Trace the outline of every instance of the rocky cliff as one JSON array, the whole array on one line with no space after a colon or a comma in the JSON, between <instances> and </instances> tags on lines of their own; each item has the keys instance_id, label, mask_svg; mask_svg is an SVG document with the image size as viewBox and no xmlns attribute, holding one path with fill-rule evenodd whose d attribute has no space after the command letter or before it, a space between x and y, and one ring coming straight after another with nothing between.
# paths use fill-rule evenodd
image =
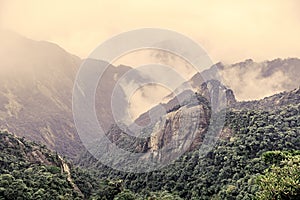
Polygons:
<instances>
[{"instance_id":1,"label":"rocky cliff","mask_svg":"<svg viewBox=\"0 0 300 200\"><path fill-rule=\"evenodd\" d=\"M211 141L207 138L211 137L210 139L226 136L215 126L216 133L211 134L207 137L209 125L215 125L211 118L212 114L216 115L228 105L236 102L233 93L219 82L212 80L202 84L197 93L188 90L181 93L179 97L175 97L168 102L154 107L149 111L143 114L134 122L140 126L137 130L134 125L127 127L117 124L113 125L106 135L111 142L124 150L134 153L144 153L137 159L149 159L155 161L167 162L174 159L174 156L178 156L188 151L192 151L199 147L200 148L206 137L206 144ZM79 164L88 165L94 162L89 157L87 152L80 156ZM102 143L100 141L96 143L101 149L105 148L104 152L108 154L112 149L112 144ZM120 158L108 158L110 162L114 162ZM135 163L129 159L121 162ZM178 98L182 101L179 103ZM163 110L166 113L162 114ZM86 160L88 162L83 164ZM215 106L214 110L211 109Z\"/></svg>"}]
</instances>

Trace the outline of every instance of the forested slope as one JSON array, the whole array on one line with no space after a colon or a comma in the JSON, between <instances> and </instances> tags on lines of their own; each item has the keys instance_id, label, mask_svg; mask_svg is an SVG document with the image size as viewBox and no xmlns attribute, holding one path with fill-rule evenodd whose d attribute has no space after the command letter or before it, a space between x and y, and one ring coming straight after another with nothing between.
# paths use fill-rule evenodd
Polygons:
<instances>
[{"instance_id":1,"label":"forested slope","mask_svg":"<svg viewBox=\"0 0 300 200\"><path fill-rule=\"evenodd\" d=\"M249 106L250 102L247 103L248 106L240 105L228 109L226 116L226 123L218 141L214 148L204 157L199 156L201 152L197 149L185 154L172 164L160 171L141 174L119 172L103 166L99 162L91 166L95 169L102 169L98 171L99 176L105 178L117 178L123 180L124 187L136 193L143 193L159 191L167 191L184 199L271 199L276 197L275 193L267 194L269 189L260 182L261 176L265 174L267 178L279 170L273 166L274 162L269 162L265 155L272 155L277 152L290 152L294 155L295 150L300 150L300 100L299 89L292 91L275 95L262 102L251 102L256 105ZM299 184L299 178L293 184L286 187L279 188L285 194L292 188L298 188ZM297 189L291 197L281 197L278 199L295 199L299 198L299 189ZM293 160L295 167L293 169L298 176L300 174L299 167L299 162ZM284 167L284 163L290 158L279 158L276 163L284 162L279 167ZM269 181L271 185L276 182Z\"/></svg>"}]
</instances>

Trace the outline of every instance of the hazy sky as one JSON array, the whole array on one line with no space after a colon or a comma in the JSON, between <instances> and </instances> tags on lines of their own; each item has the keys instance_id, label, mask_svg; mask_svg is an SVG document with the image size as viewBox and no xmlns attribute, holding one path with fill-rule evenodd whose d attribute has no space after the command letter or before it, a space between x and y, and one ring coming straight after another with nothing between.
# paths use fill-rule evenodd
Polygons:
<instances>
[{"instance_id":1,"label":"hazy sky","mask_svg":"<svg viewBox=\"0 0 300 200\"><path fill-rule=\"evenodd\" d=\"M46 1L34 0L0 0L0 27L12 30L25 36L37 40L47 40L58 44L70 52L84 58L99 44L113 35L121 32L144 27L154 27L171 29L184 34L199 42L207 51L212 58L214 62L221 61L228 63L236 62L248 58L252 58L258 61L280 57L300 57L300 1L295 0L283 1L272 0L226 1L183 1L169 0L157 1L133 0L129 1L123 0L116 1L108 0L91 0L87 1L71 0L50 0Z\"/></svg>"}]
</instances>

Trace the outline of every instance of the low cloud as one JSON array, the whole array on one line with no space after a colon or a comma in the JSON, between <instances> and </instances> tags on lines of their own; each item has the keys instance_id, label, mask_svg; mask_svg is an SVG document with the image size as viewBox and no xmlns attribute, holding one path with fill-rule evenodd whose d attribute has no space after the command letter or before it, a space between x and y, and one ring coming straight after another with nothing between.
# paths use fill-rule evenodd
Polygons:
<instances>
[{"instance_id":1,"label":"low cloud","mask_svg":"<svg viewBox=\"0 0 300 200\"><path fill-rule=\"evenodd\" d=\"M289 75L282 70L277 70L267 76L263 76L263 69L267 67L267 63L253 63L247 66L239 66L239 65L232 67L228 67L221 71L220 72L223 79L224 84L233 90L237 99L241 101L244 100L254 100L261 99L268 96L290 89L286 86L296 85Z\"/></svg>"}]
</instances>

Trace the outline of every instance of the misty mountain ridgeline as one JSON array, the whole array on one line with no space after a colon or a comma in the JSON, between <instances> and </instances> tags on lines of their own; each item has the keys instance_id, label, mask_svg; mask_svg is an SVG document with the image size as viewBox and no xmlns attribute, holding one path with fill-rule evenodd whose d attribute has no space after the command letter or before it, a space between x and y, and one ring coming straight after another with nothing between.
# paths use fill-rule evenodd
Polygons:
<instances>
[{"instance_id":1,"label":"misty mountain ridgeline","mask_svg":"<svg viewBox=\"0 0 300 200\"><path fill-rule=\"evenodd\" d=\"M68 53L57 45L47 42L37 42L9 32L0 32L0 55L1 61L0 78L0 124L2 129L6 129L16 135L5 132L1 132L1 156L0 199L46 199L50 197L56 199L210 199L300 199L300 163L299 159L300 141L300 91L299 84L300 60L296 58L280 59L258 63L249 60L231 65L217 63L201 75L214 77L215 68L221 74L222 82L212 80L204 83L199 72L188 81L193 87L191 91L185 91L181 94L186 97L185 105L178 105L173 96L169 94L167 103L161 103L167 110L166 116L167 122L164 128L147 130L156 137L142 139L134 138L125 133L114 123L110 101L110 97L119 77L133 68L126 66L109 66L97 88L96 107L98 119L103 125L108 137L117 145L129 151L153 154L153 159L168 159L168 153L164 152L160 155L155 155L155 151L162 148L172 140L178 140L180 133L176 128L182 120L188 125L195 121L190 115L196 108L200 115L200 120L196 120L199 128L188 133L195 136L193 142L184 137L180 142L190 144L188 151L170 165L158 171L140 174L120 172L105 166L99 162L85 150L76 131L72 115L72 90L77 70L83 60ZM212 149L205 155L201 155L199 148L203 143L211 115L210 95L220 90L224 91L227 99L227 105L225 126L217 135L218 140ZM143 124L149 122L149 112L156 109L155 106L135 119L137 123ZM105 61L86 60L90 66L102 65ZM141 80L147 77L138 76ZM67 157L63 160L60 155Z\"/></svg>"}]
</instances>

